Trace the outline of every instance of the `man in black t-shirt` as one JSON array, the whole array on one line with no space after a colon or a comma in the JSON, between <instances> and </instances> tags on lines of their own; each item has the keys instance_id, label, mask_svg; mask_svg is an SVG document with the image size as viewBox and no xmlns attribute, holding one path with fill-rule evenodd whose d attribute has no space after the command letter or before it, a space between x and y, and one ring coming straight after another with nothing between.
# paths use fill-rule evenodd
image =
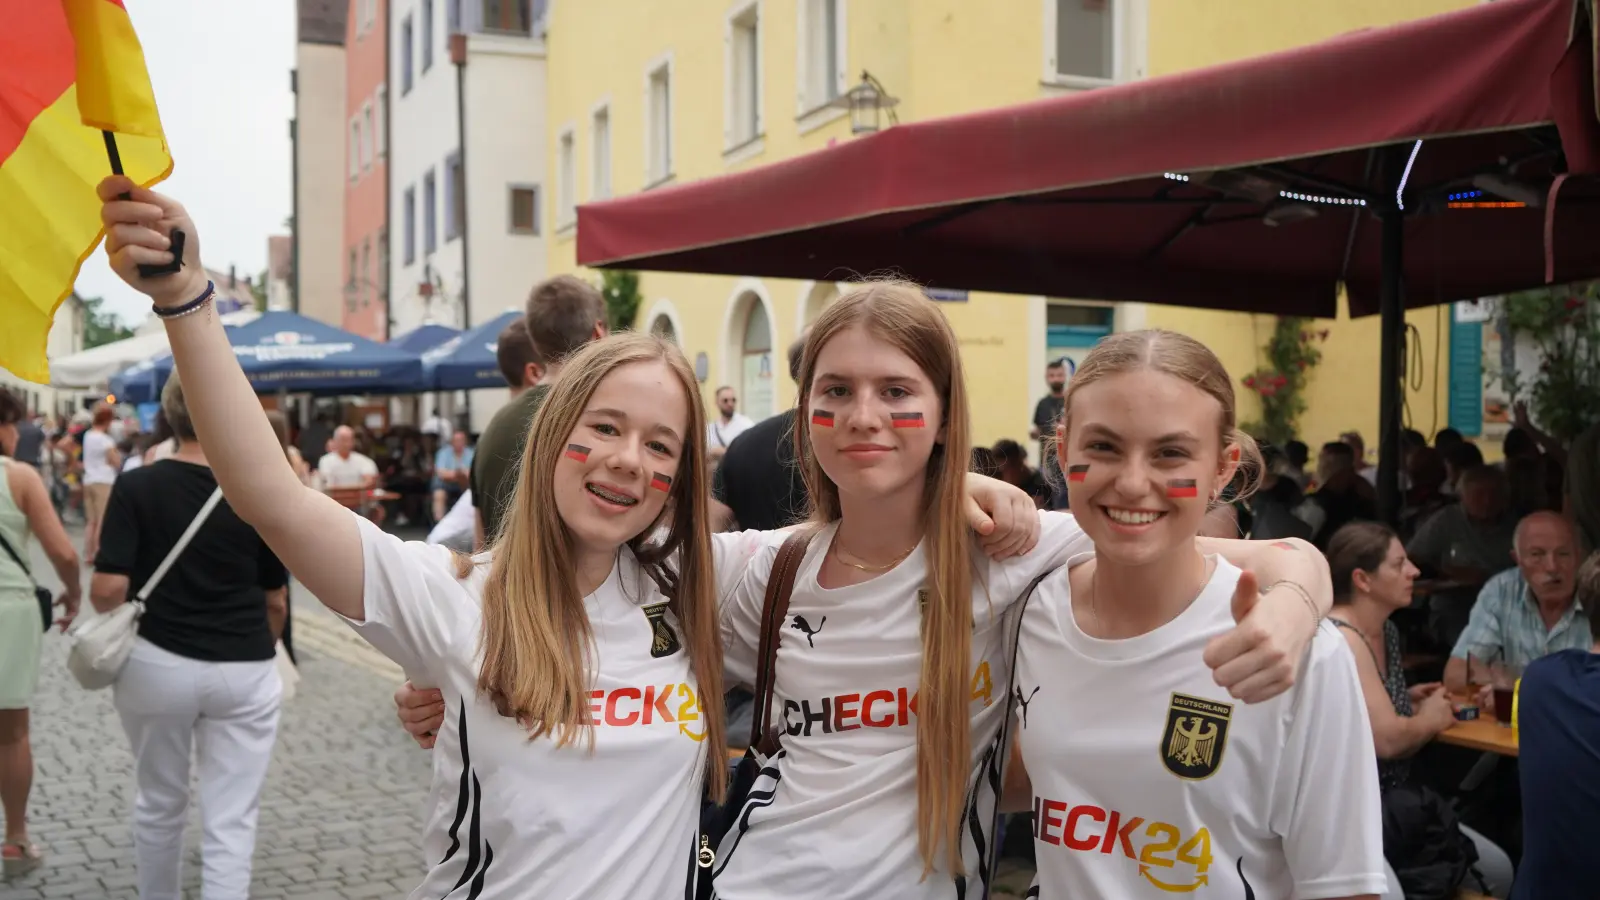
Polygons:
<instances>
[{"instance_id":1,"label":"man in black t-shirt","mask_svg":"<svg viewBox=\"0 0 1600 900\"><path fill-rule=\"evenodd\" d=\"M1038 442L1039 449L1040 469L1049 483L1056 486L1052 500L1052 508L1061 509L1066 507L1066 494L1063 480L1060 476L1059 465L1053 446L1054 430L1064 411L1064 392L1066 381L1066 364L1064 359L1058 359L1048 363L1045 374L1049 393L1040 399L1036 405L1029 436Z\"/></svg>"},{"instance_id":2,"label":"man in black t-shirt","mask_svg":"<svg viewBox=\"0 0 1600 900\"><path fill-rule=\"evenodd\" d=\"M774 530L796 523L809 515L809 499L794 453L794 432L797 410L791 409L753 425L733 440L714 473L712 491L713 499L728 508L741 529ZM788 350L791 378L797 382L804 343L804 334Z\"/></svg>"}]
</instances>

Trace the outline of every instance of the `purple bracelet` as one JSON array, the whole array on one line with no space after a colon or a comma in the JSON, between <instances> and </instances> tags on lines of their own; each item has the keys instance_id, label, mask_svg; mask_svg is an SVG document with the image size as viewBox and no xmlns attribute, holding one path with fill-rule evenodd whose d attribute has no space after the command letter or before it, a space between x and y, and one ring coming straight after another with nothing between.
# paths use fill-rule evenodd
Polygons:
<instances>
[{"instance_id":1,"label":"purple bracelet","mask_svg":"<svg viewBox=\"0 0 1600 900\"><path fill-rule=\"evenodd\" d=\"M166 309L153 304L152 308L155 315L159 318L165 320L185 316L198 310L213 298L215 290L215 283L208 280L208 286L199 297L179 307Z\"/></svg>"}]
</instances>

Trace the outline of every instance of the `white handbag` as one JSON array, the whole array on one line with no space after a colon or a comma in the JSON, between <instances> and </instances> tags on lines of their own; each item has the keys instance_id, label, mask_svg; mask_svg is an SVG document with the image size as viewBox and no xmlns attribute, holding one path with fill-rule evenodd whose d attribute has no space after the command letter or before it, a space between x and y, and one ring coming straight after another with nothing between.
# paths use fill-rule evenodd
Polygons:
<instances>
[{"instance_id":1,"label":"white handbag","mask_svg":"<svg viewBox=\"0 0 1600 900\"><path fill-rule=\"evenodd\" d=\"M123 603L107 614L92 614L79 618L68 631L69 648L67 662L68 669L84 689L97 690L113 685L122 670L137 638L137 623L151 594L222 498L222 491L218 486L155 571L140 589L134 599Z\"/></svg>"}]
</instances>

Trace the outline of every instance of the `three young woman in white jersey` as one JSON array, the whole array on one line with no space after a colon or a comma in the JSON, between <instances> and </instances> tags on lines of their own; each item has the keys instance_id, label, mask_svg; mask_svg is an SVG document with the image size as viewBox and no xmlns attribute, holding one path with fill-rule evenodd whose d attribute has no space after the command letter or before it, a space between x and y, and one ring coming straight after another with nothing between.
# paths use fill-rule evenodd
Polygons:
<instances>
[{"instance_id":1,"label":"three young woman in white jersey","mask_svg":"<svg viewBox=\"0 0 1600 900\"><path fill-rule=\"evenodd\" d=\"M230 505L319 599L387 655L442 688L451 700L435 766L434 809L424 839L430 870L413 897L676 897L686 890L705 772L712 772L711 796L724 792L721 657L717 597L731 592L762 535L709 537L705 468L705 425L694 376L676 347L652 336L627 334L594 343L572 357L533 423L511 511L494 553L470 559L419 543L404 543L303 485L273 444L271 431L212 308L193 223L177 203L116 177L100 185L112 267L132 286L150 296L166 326L194 423ZM189 235L185 266L170 277L145 278L136 266L170 262L166 233L175 227ZM1016 489L998 488L987 499L1026 512L1032 530L1031 502Z\"/></svg>"},{"instance_id":2,"label":"three young woman in white jersey","mask_svg":"<svg viewBox=\"0 0 1600 900\"><path fill-rule=\"evenodd\" d=\"M996 737L1009 710L1010 661L1004 615L1031 581L1072 552L1093 548L1071 516L1043 513L1041 542L1030 554L998 562L977 557L953 505L969 459L968 404L957 342L941 311L914 286L874 283L834 303L813 325L802 363L797 454L814 506L814 536L797 574L776 656L776 695L782 705L782 740L717 854L715 890L722 898L951 898L983 896L990 876L984 868L999 765ZM1236 687L1257 697L1283 689L1290 672L1281 665L1309 640L1315 616L1298 595L1287 591L1265 601L1257 622L1217 651ZM753 562L723 615L727 681L754 683L764 593L776 550L769 543ZM1246 542L1217 542L1216 547L1277 577L1300 578L1331 604L1325 565L1312 551L1286 553ZM1266 641L1256 627L1285 637Z\"/></svg>"},{"instance_id":3,"label":"three young woman in white jersey","mask_svg":"<svg viewBox=\"0 0 1600 900\"><path fill-rule=\"evenodd\" d=\"M875 283L837 301L814 323L802 364L797 452L815 507L815 533L798 571L777 651L776 688L784 734L716 855L714 889L723 898L952 898L982 896L989 876L982 866L998 765L995 739L1009 710L1009 634L1000 620L1026 586L1070 553L1092 547L1069 515L1045 514L1041 545L1026 556L995 563L976 557L957 505L968 458L967 403L956 340L938 308L914 287ZM1215 642L1216 678L1249 700L1284 690L1317 614L1292 590L1268 596L1243 628ZM763 600L778 545L766 543L722 613L728 683L755 679ZM1331 600L1325 565L1316 554L1220 540L1213 546L1273 578L1298 579L1326 606ZM413 733L433 724L412 722Z\"/></svg>"},{"instance_id":4,"label":"three young woman in white jersey","mask_svg":"<svg viewBox=\"0 0 1600 900\"><path fill-rule=\"evenodd\" d=\"M1207 641L1229 629L1250 601L1249 578L1196 540L1208 507L1242 469L1246 484L1260 473L1255 443L1236 429L1233 388L1225 368L1203 344L1173 332L1145 331L1111 335L1082 360L1067 392L1058 456L1071 484L1070 507L1096 548L1044 580L1023 611L1013 692L1017 708L1024 808L1032 806L1037 869L1032 896L1047 900L1084 897L1157 897L1176 892L1199 898L1342 898L1378 895L1386 889L1378 786L1369 725L1353 660L1342 638L1327 624L1319 627L1295 687L1258 705L1239 705L1214 683L1202 658Z\"/></svg>"}]
</instances>

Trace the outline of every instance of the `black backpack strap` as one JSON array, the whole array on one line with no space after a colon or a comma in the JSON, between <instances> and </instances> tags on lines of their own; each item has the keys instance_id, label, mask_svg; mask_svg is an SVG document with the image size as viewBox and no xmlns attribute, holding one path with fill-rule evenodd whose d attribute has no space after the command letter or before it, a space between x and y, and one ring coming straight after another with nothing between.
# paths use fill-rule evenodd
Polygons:
<instances>
[{"instance_id":1,"label":"black backpack strap","mask_svg":"<svg viewBox=\"0 0 1600 900\"><path fill-rule=\"evenodd\" d=\"M1016 716L1014 708L1008 708L996 741L996 758L988 773L994 795L994 808L990 824L988 848L981 863L991 882L994 877L998 860L1000 827L1003 818L1002 803L1006 769L1011 753L1012 730L1011 723ZM1011 624L1011 637L1009 649L1010 662L1006 690L1006 701L1009 707L1015 707L1016 696L1013 686L1016 682L1016 671L1021 632L1028 604L1040 583L1060 568L1052 567L1034 578L1025 589L1011 611L1014 620ZM986 884L985 891L991 886Z\"/></svg>"},{"instance_id":2,"label":"black backpack strap","mask_svg":"<svg viewBox=\"0 0 1600 900\"><path fill-rule=\"evenodd\" d=\"M734 779L741 787L732 788L722 807L711 806L709 781L703 794L701 823L691 853L689 878L686 893L687 900L709 900L714 897L711 868L716 860L716 851L712 844L720 841L728 823L719 811L738 809L744 796L733 796L740 789L747 790L756 773L753 754L769 761L779 750L778 730L771 723L771 710L775 693L776 656L781 632L798 572L816 529L801 526L789 534L778 551L768 578L763 604L749 747L741 764L741 777ZM724 748L708 748L709 752L724 753Z\"/></svg>"},{"instance_id":3,"label":"black backpack strap","mask_svg":"<svg viewBox=\"0 0 1600 900\"><path fill-rule=\"evenodd\" d=\"M0 548L3 548L6 553L21 569L31 582L33 578L30 567L23 561L18 552L6 539L2 533L0 533Z\"/></svg>"}]
</instances>

